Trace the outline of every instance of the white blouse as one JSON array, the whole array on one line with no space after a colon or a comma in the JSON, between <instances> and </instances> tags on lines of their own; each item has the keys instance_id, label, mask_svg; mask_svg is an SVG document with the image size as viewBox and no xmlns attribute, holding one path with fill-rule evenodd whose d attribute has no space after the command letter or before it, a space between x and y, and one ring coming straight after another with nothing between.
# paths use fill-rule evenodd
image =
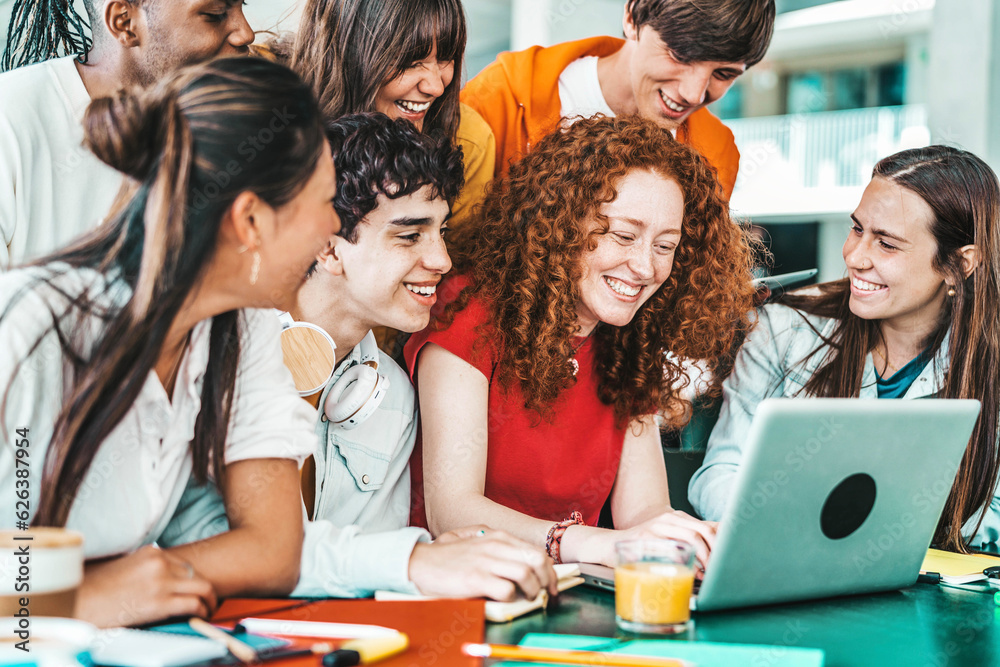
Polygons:
<instances>
[{"instance_id":1,"label":"white blouse","mask_svg":"<svg viewBox=\"0 0 1000 667\"><path fill-rule=\"evenodd\" d=\"M193 469L190 446L201 405L201 391L209 355L211 320L196 324L178 371L172 402L152 369L132 407L99 448L72 505L67 526L85 534L84 552L89 559L120 554L157 540L173 514ZM25 505L16 505L16 468L28 468L28 513L33 517L37 509L44 462L55 422L70 389L72 369L61 350L53 324L53 313L60 316L69 306L68 296L102 292L108 279L94 270L60 268L66 272L47 282L32 283L49 272L48 268L29 268L0 275L0 400L8 387L6 410L0 417L0 528L14 528ZM283 364L280 346L280 324L272 310L244 310L240 317L241 348L225 460L226 464L253 458L287 458L300 462L316 449L315 411L297 396L290 373ZM86 359L104 324L97 315L88 315L77 351ZM121 304L129 297L129 287L115 282L100 303ZM68 334L82 320L78 311L64 319L61 329ZM14 460L16 449L28 449L27 467ZM27 447L20 447L18 429L27 429Z\"/></svg>"}]
</instances>

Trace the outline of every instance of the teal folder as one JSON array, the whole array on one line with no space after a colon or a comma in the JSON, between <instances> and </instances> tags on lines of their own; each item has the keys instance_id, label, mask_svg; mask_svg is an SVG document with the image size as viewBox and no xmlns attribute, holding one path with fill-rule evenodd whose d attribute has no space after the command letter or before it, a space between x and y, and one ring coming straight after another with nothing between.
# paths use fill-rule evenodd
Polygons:
<instances>
[{"instance_id":1,"label":"teal folder","mask_svg":"<svg viewBox=\"0 0 1000 667\"><path fill-rule=\"evenodd\" d=\"M821 649L759 645L736 644L673 640L643 639L630 641L588 636L529 633L520 642L521 646L540 648L590 650L646 656L677 658L703 667L765 664L771 667L821 667L824 663L824 653ZM513 667L514 663L504 663Z\"/></svg>"}]
</instances>

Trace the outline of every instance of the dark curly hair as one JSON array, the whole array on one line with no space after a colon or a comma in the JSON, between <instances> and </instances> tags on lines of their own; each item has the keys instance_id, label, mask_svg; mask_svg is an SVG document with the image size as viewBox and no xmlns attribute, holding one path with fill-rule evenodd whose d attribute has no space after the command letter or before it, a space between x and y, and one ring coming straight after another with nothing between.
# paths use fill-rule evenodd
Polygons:
<instances>
[{"instance_id":1,"label":"dark curly hair","mask_svg":"<svg viewBox=\"0 0 1000 667\"><path fill-rule=\"evenodd\" d=\"M326 125L326 135L331 147L336 173L337 191L333 204L343 224L339 235L353 243L357 241L357 225L376 207L378 194L382 194L391 199L407 196L427 185L432 186L433 198L444 197L451 204L465 183L461 148L453 146L448 138L435 134L422 134L408 121L391 119L380 113L362 113L344 116Z\"/></svg>"},{"instance_id":2,"label":"dark curly hair","mask_svg":"<svg viewBox=\"0 0 1000 667\"><path fill-rule=\"evenodd\" d=\"M624 327L599 324L594 332L599 398L613 407L619 424L660 409L682 422L690 410L677 391L689 382L677 359L700 359L720 368L732 352L737 331L749 328L754 291L750 281L756 243L732 220L711 166L695 150L674 140L668 131L643 118L594 116L552 133L510 169L508 176L490 183L483 206L481 224L453 258L459 271L469 274L471 282L445 310L437 326L446 326L473 296L483 300L491 312L491 327L482 334L497 341L497 378L506 386L519 382L527 407L545 416L557 396L576 381L570 368L585 254L596 247L597 236L608 232L608 222L599 209L617 198L616 185L632 170L649 170L675 181L684 193L682 236L669 278ZM710 391L717 396L722 377L716 376Z\"/></svg>"}]
</instances>

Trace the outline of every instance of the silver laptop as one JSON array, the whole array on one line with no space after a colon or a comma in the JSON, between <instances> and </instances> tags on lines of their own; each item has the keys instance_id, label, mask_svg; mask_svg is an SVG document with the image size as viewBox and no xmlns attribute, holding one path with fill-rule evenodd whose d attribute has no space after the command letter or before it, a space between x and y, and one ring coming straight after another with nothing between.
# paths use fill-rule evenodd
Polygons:
<instances>
[{"instance_id":1,"label":"silver laptop","mask_svg":"<svg viewBox=\"0 0 1000 667\"><path fill-rule=\"evenodd\" d=\"M978 416L980 405L976 400L768 399L761 403L746 438L744 455L703 582L692 602L692 609L707 611L898 589L914 583ZM613 589L613 569L588 565L580 567L585 580L592 585Z\"/></svg>"}]
</instances>

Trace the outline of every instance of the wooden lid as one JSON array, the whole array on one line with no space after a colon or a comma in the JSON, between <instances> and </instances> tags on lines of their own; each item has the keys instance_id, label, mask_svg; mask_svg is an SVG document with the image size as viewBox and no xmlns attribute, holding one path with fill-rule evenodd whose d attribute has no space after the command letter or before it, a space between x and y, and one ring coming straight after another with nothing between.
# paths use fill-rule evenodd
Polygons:
<instances>
[{"instance_id":1,"label":"wooden lid","mask_svg":"<svg viewBox=\"0 0 1000 667\"><path fill-rule=\"evenodd\" d=\"M27 530L0 530L0 548L9 549L27 545L34 549L75 547L83 545L83 535L76 531L54 527L34 527Z\"/></svg>"},{"instance_id":2,"label":"wooden lid","mask_svg":"<svg viewBox=\"0 0 1000 667\"><path fill-rule=\"evenodd\" d=\"M335 346L329 334L314 325L306 323L295 323L282 332L281 339L284 363L291 372L298 392L304 397L321 392L325 387L331 376L336 363Z\"/></svg>"}]
</instances>

